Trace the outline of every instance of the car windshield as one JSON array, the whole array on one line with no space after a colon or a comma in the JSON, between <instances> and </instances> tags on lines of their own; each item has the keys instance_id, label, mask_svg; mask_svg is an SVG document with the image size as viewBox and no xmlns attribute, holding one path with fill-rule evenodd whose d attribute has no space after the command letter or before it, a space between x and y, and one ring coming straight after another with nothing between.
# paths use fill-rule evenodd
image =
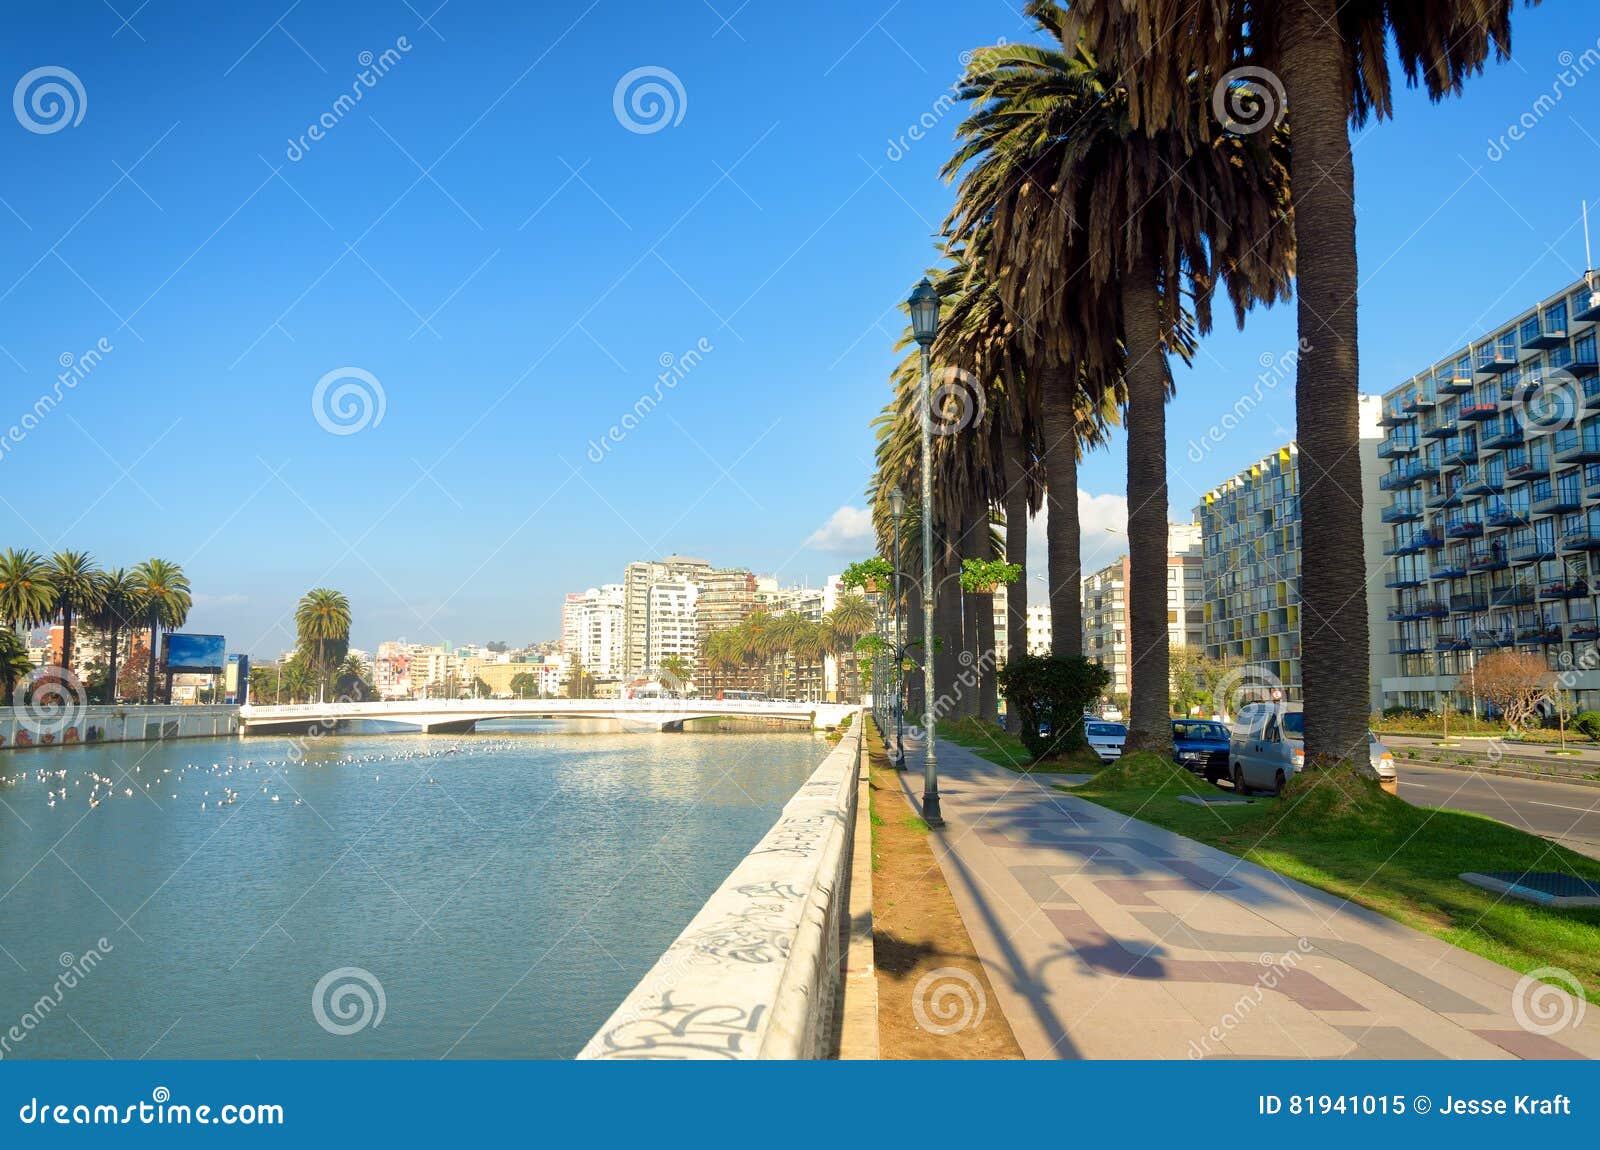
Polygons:
<instances>
[{"instance_id":1,"label":"car windshield","mask_svg":"<svg viewBox=\"0 0 1600 1150\"><path fill-rule=\"evenodd\" d=\"M1121 737L1126 735L1126 727L1121 724L1105 722L1090 722L1085 724L1087 736L1114 737Z\"/></svg>"},{"instance_id":2,"label":"car windshield","mask_svg":"<svg viewBox=\"0 0 1600 1150\"><path fill-rule=\"evenodd\" d=\"M1304 713L1298 712L1286 712L1282 717L1282 723L1285 733L1294 738L1304 738Z\"/></svg>"},{"instance_id":3,"label":"car windshield","mask_svg":"<svg viewBox=\"0 0 1600 1150\"><path fill-rule=\"evenodd\" d=\"M1207 721L1192 721L1188 722L1173 722L1173 734L1176 739L1226 741L1229 737L1227 728L1223 724Z\"/></svg>"}]
</instances>

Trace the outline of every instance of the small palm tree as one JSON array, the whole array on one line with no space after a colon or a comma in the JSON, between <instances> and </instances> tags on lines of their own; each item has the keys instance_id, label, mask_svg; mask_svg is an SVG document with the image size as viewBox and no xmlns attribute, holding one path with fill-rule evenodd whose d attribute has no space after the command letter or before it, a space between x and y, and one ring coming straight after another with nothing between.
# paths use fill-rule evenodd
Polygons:
<instances>
[{"instance_id":1,"label":"small palm tree","mask_svg":"<svg viewBox=\"0 0 1600 1150\"><path fill-rule=\"evenodd\" d=\"M147 679L145 702L152 703L156 696L157 632L162 626L170 632L183 625L192 606L190 584L179 565L168 560L153 557L138 565L132 573L143 623L148 629L149 636Z\"/></svg>"},{"instance_id":2,"label":"small palm tree","mask_svg":"<svg viewBox=\"0 0 1600 1150\"><path fill-rule=\"evenodd\" d=\"M62 643L60 666L70 679L73 653L73 625L75 616L90 615L98 609L102 596L103 575L88 552L64 549L55 553L47 563L48 576L55 593L55 606L62 620Z\"/></svg>"},{"instance_id":3,"label":"small palm tree","mask_svg":"<svg viewBox=\"0 0 1600 1150\"><path fill-rule=\"evenodd\" d=\"M13 631L37 626L50 620L54 612L56 596L49 579L49 566L39 553L29 550L6 549L0 556L0 620Z\"/></svg>"},{"instance_id":4,"label":"small palm tree","mask_svg":"<svg viewBox=\"0 0 1600 1150\"><path fill-rule=\"evenodd\" d=\"M341 592L327 588L314 588L303 596L296 608L296 625L299 642L315 649L315 666L317 673L325 678L329 669L329 653L331 647L337 647L341 655L348 642L351 623L351 610L348 598Z\"/></svg>"},{"instance_id":5,"label":"small palm tree","mask_svg":"<svg viewBox=\"0 0 1600 1150\"><path fill-rule=\"evenodd\" d=\"M27 655L26 648L16 633L10 630L0 630L0 682L3 686L6 700L10 701L18 683L26 680L33 670L33 666Z\"/></svg>"},{"instance_id":6,"label":"small palm tree","mask_svg":"<svg viewBox=\"0 0 1600 1150\"><path fill-rule=\"evenodd\" d=\"M102 573L99 580L99 602L86 617L90 625L106 633L109 649L105 703L115 703L119 658L119 639L122 632L135 626L142 616L142 605L137 580L123 568L114 568Z\"/></svg>"}]
</instances>

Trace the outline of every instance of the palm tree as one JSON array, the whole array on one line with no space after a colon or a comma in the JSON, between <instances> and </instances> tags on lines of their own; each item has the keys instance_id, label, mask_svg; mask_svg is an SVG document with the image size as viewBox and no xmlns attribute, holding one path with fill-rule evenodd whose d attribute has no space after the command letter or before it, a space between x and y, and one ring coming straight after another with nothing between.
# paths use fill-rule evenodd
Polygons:
<instances>
[{"instance_id":1,"label":"palm tree","mask_svg":"<svg viewBox=\"0 0 1600 1150\"><path fill-rule=\"evenodd\" d=\"M90 624L107 635L109 649L105 703L115 704L119 657L119 639L122 631L132 627L142 616L143 609L137 582L133 576L122 568L114 568L101 573L98 604L87 617Z\"/></svg>"},{"instance_id":2,"label":"palm tree","mask_svg":"<svg viewBox=\"0 0 1600 1150\"><path fill-rule=\"evenodd\" d=\"M787 671L787 662L797 642L803 635L807 621L795 612L788 612L773 619L768 631L770 652L777 659L779 666L777 679L780 687L780 694L786 693Z\"/></svg>"},{"instance_id":3,"label":"palm tree","mask_svg":"<svg viewBox=\"0 0 1600 1150\"><path fill-rule=\"evenodd\" d=\"M854 679L855 656L853 652L854 642L873 627L875 612L862 594L845 594L838 599L833 609L825 617L825 622L838 640L837 656L843 669L845 661L849 661ZM859 696L859 683L854 683L855 690L847 693Z\"/></svg>"},{"instance_id":4,"label":"palm tree","mask_svg":"<svg viewBox=\"0 0 1600 1150\"><path fill-rule=\"evenodd\" d=\"M88 552L64 549L55 553L47 563L48 577L55 592L55 607L62 619L62 643L60 665L67 677L71 676L73 649L73 624L75 615L92 613L98 608L102 593L102 573Z\"/></svg>"},{"instance_id":5,"label":"palm tree","mask_svg":"<svg viewBox=\"0 0 1600 1150\"><path fill-rule=\"evenodd\" d=\"M1188 122L1213 93L1190 84L1191 75L1220 77L1240 64L1254 69L1255 113L1268 118L1287 110L1294 141L1291 165L1295 185L1294 236L1299 254L1297 401L1301 515L1314 528L1302 539L1303 686L1307 753L1349 759L1365 753L1368 707L1367 678L1350 670L1368 666L1366 574L1360 550L1349 545L1362 531L1358 398L1360 385L1357 333L1358 273L1351 127L1392 114L1390 42L1412 87L1421 82L1433 101L1460 91L1467 77L1481 70L1492 49L1502 59L1510 55L1510 0L1194 0L1179 7L1159 0L1073 0L1071 16L1108 67L1129 74L1129 120L1148 131Z\"/></svg>"},{"instance_id":6,"label":"palm tree","mask_svg":"<svg viewBox=\"0 0 1600 1150\"><path fill-rule=\"evenodd\" d=\"M303 695L309 699L312 687L317 684L318 679L316 674L303 657L297 655L284 665L282 671L282 689L288 696L289 702L293 703Z\"/></svg>"},{"instance_id":7,"label":"palm tree","mask_svg":"<svg viewBox=\"0 0 1600 1150\"><path fill-rule=\"evenodd\" d=\"M352 617L348 598L341 592L327 588L314 588L306 593L298 603L295 616L298 640L302 646L311 645L315 650L315 671L325 681L330 669L329 654L330 645L337 648L336 658L342 656L348 640Z\"/></svg>"},{"instance_id":8,"label":"palm tree","mask_svg":"<svg viewBox=\"0 0 1600 1150\"><path fill-rule=\"evenodd\" d=\"M797 662L797 667L815 668L823 662L823 640L821 623L809 620L801 620L802 625L798 627L791 643L791 649ZM809 690L811 676L807 675L801 678Z\"/></svg>"},{"instance_id":9,"label":"palm tree","mask_svg":"<svg viewBox=\"0 0 1600 1150\"><path fill-rule=\"evenodd\" d=\"M1004 46L980 51L960 95L979 104L958 131L964 142L951 163L966 166L956 218L960 229L993 226L998 256L1019 272L1001 285L1036 323L1078 333L1072 346L1093 377L1118 373L1127 385L1129 541L1129 633L1135 668L1128 746L1172 754L1166 590L1167 524L1165 403L1173 385L1167 354L1188 358L1193 332L1209 330L1212 293L1225 281L1240 324L1249 305L1286 297L1293 264L1288 232L1287 143L1283 133L1206 139L1199 113L1149 133L1131 130L1126 86L1099 65L1066 30L1066 13L1058 4L1036 0L1026 10L1055 44Z\"/></svg>"},{"instance_id":10,"label":"palm tree","mask_svg":"<svg viewBox=\"0 0 1600 1150\"><path fill-rule=\"evenodd\" d=\"M183 625L192 606L190 584L179 565L170 561L154 557L137 565L131 574L144 623L148 628L149 639L147 681L145 702L156 701L157 628L164 627L170 632Z\"/></svg>"},{"instance_id":11,"label":"palm tree","mask_svg":"<svg viewBox=\"0 0 1600 1150\"><path fill-rule=\"evenodd\" d=\"M34 627L49 621L53 616L56 600L55 591L49 580L49 566L38 553L30 550L6 549L0 556L0 619L11 631Z\"/></svg>"},{"instance_id":12,"label":"palm tree","mask_svg":"<svg viewBox=\"0 0 1600 1150\"><path fill-rule=\"evenodd\" d=\"M7 701L13 700L16 684L27 680L33 669L22 640L13 630L0 630L0 681Z\"/></svg>"}]
</instances>

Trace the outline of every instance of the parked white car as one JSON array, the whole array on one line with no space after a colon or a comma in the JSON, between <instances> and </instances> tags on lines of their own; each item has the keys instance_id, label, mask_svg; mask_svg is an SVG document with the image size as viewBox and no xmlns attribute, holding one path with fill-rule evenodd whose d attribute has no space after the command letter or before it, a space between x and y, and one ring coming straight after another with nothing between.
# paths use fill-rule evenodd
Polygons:
<instances>
[{"instance_id":1,"label":"parked white car","mask_svg":"<svg viewBox=\"0 0 1600 1150\"><path fill-rule=\"evenodd\" d=\"M1231 778L1236 792L1247 795L1259 790L1279 794L1289 777L1304 766L1304 724L1303 705L1299 703L1264 702L1249 704L1241 708L1233 724L1230 741ZM1368 735L1369 764L1383 789L1391 794L1397 790L1397 774L1393 756L1370 729Z\"/></svg>"},{"instance_id":2,"label":"parked white car","mask_svg":"<svg viewBox=\"0 0 1600 1150\"><path fill-rule=\"evenodd\" d=\"M1127 728L1125 724L1094 719L1086 719L1084 724L1086 739L1089 745L1099 756L1104 764L1120 759L1127 733Z\"/></svg>"}]
</instances>

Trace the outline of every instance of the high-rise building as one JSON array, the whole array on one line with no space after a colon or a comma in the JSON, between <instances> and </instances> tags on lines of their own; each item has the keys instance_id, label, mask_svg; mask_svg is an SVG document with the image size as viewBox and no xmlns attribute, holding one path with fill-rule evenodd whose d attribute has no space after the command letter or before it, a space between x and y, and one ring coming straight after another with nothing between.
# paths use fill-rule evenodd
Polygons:
<instances>
[{"instance_id":1,"label":"high-rise building","mask_svg":"<svg viewBox=\"0 0 1600 1150\"><path fill-rule=\"evenodd\" d=\"M1213 658L1257 669L1261 688L1274 679L1288 701L1302 699L1301 596L1301 518L1297 444L1291 442L1207 492L1195 512L1202 533L1203 635L1206 653ZM1363 518L1362 552L1368 572L1381 570L1383 524L1379 515L1378 463L1382 401L1376 396L1360 396L1360 440ZM1369 665L1356 672L1367 675L1372 705L1380 703L1380 681L1393 665L1384 642L1380 597L1369 579L1368 598Z\"/></svg>"},{"instance_id":2,"label":"high-rise building","mask_svg":"<svg viewBox=\"0 0 1600 1150\"><path fill-rule=\"evenodd\" d=\"M1376 453L1389 463L1379 482L1388 497L1380 511L1386 545L1381 577L1373 580L1384 592L1388 647L1397 664L1381 683L1383 704L1439 709L1450 696L1458 707L1470 706L1475 661L1492 651L1509 649L1536 654L1553 669L1570 669L1567 685L1579 710L1600 706L1600 673L1590 669L1599 632L1594 555L1600 552L1600 381L1596 321L1600 319L1600 273L1591 272L1424 369L1386 394L1380 422L1389 431Z\"/></svg>"},{"instance_id":3,"label":"high-rise building","mask_svg":"<svg viewBox=\"0 0 1600 1150\"><path fill-rule=\"evenodd\" d=\"M696 664L698 653L696 622L697 584L685 579L655 582L650 588L647 601L645 674L658 674L669 661L680 661L692 671Z\"/></svg>"},{"instance_id":4,"label":"high-rise building","mask_svg":"<svg viewBox=\"0 0 1600 1150\"><path fill-rule=\"evenodd\" d=\"M659 561L636 561L628 564L625 570L623 589L624 632L622 653L624 670L629 678L641 676L648 668L648 623L650 588L656 583L673 580L697 581L712 568L707 560L672 554Z\"/></svg>"},{"instance_id":5,"label":"high-rise building","mask_svg":"<svg viewBox=\"0 0 1600 1150\"><path fill-rule=\"evenodd\" d=\"M1106 667L1113 677L1106 694L1126 694L1131 692L1133 661L1127 630L1127 588L1131 573L1130 560L1126 555L1083 580L1084 656ZM1199 523L1169 524L1166 584L1169 646L1199 646L1203 632L1203 604L1201 530ZM1049 649L1048 607L1044 607L1045 626L1040 636L1045 654ZM1035 639L1030 619L1030 649Z\"/></svg>"}]
</instances>

